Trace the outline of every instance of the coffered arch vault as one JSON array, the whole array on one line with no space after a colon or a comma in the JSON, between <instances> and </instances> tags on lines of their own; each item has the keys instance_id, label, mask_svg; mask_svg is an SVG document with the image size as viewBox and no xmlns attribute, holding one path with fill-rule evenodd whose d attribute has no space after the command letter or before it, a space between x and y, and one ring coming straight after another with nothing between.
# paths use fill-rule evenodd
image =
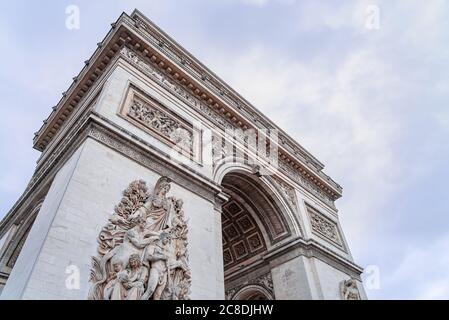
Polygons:
<instances>
[{"instance_id":1,"label":"coffered arch vault","mask_svg":"<svg viewBox=\"0 0 449 320\"><path fill-rule=\"evenodd\" d=\"M265 230L266 240L269 248L270 246L288 238L302 236L302 223L299 218L296 200L292 202L292 197L296 197L293 187L291 193L287 194L284 187L279 183L279 179L273 176L261 176L256 173L254 167L238 161L231 163L222 163L216 167L214 181L223 186L223 191L243 203L248 207L248 211L254 215L262 230Z\"/></svg>"},{"instance_id":2,"label":"coffered arch vault","mask_svg":"<svg viewBox=\"0 0 449 320\"><path fill-rule=\"evenodd\" d=\"M239 164L233 164L221 172L220 182L223 188L223 192L229 195L229 199L222 207L223 253L225 273L230 273L239 268L257 261L271 248L276 245L301 234L298 221L294 216L298 214L287 204L286 196L281 193L274 180L268 177L260 177L252 173L252 167Z\"/></svg>"}]
</instances>

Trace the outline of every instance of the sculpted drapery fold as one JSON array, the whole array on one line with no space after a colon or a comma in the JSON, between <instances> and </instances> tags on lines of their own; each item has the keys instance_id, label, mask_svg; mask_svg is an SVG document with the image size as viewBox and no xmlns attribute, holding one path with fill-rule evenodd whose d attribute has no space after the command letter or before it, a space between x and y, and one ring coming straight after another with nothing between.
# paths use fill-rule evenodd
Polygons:
<instances>
[{"instance_id":1,"label":"sculpted drapery fold","mask_svg":"<svg viewBox=\"0 0 449 320\"><path fill-rule=\"evenodd\" d=\"M98 239L98 254L92 258L91 281L93 283L88 298L94 300L180 300L188 299L190 287L190 272L188 264L187 239L187 226L183 210L183 200L166 196L170 189L170 179L162 176L156 183L153 192L149 192L145 182L141 180L132 182L124 192L121 202L116 206L113 214L100 233Z\"/></svg>"},{"instance_id":2,"label":"sculpted drapery fold","mask_svg":"<svg viewBox=\"0 0 449 320\"><path fill-rule=\"evenodd\" d=\"M352 278L347 280L343 280L340 284L340 290L341 298L344 300L361 300L360 293L358 289L356 280Z\"/></svg>"}]
</instances>

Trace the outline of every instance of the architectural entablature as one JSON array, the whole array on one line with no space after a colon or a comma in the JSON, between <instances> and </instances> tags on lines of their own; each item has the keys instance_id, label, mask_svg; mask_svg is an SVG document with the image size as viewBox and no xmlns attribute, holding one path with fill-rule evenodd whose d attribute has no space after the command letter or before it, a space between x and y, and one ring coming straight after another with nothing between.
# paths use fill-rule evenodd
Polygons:
<instances>
[{"instance_id":1,"label":"architectural entablature","mask_svg":"<svg viewBox=\"0 0 449 320\"><path fill-rule=\"evenodd\" d=\"M228 129L274 129L278 131L278 145L279 167L287 174L321 194L332 202L341 196L342 188L321 170L325 167L320 162L226 84L138 11L134 11L131 16L123 13L103 40L74 81L52 112L34 138L34 147L41 151L45 150L83 98L96 83L114 59L118 55L139 67L148 66L159 73L159 80L179 97L197 106L196 110L214 121L217 127L223 130Z\"/></svg>"}]
</instances>

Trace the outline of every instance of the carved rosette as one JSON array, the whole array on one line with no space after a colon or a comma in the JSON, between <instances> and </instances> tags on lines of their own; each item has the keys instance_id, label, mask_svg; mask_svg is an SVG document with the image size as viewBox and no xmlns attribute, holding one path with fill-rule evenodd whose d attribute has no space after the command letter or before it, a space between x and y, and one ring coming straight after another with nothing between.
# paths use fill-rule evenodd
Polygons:
<instances>
[{"instance_id":1,"label":"carved rosette","mask_svg":"<svg viewBox=\"0 0 449 320\"><path fill-rule=\"evenodd\" d=\"M115 209L107 224L103 227L98 237L98 254L92 258L91 280L92 286L88 298L94 300L181 300L188 299L190 288L190 272L188 263L187 238L187 224L182 207L184 201L166 195L170 189L170 179L162 176L157 182L153 191L149 192L145 182L141 180L133 181L123 193L123 197Z\"/></svg>"},{"instance_id":2,"label":"carved rosette","mask_svg":"<svg viewBox=\"0 0 449 320\"><path fill-rule=\"evenodd\" d=\"M125 46L121 49L120 53L125 59L163 87L211 121L212 121L219 131L224 132L227 130L235 131L235 133L240 140L245 140L246 135L242 135L243 131L231 121L232 117L229 118L225 117L219 112L213 108L200 98L192 94L183 86L179 84L155 67L146 61L132 50ZM292 179L310 192L319 199L331 207L335 209L334 198L313 182L303 173L284 160L279 159L279 168ZM219 152L225 152L221 146L221 144L217 144L213 154L214 160L213 165L215 166L216 162L227 155ZM146 24L136 16L140 28L145 29ZM227 95L222 95L223 92L217 92L223 99L227 99ZM286 142L284 138L280 137L281 144L285 146ZM241 105L236 105L236 109L241 109ZM230 100L227 102L233 105L234 103ZM297 150L293 153L300 153ZM247 130L244 126L242 129Z\"/></svg>"}]
</instances>

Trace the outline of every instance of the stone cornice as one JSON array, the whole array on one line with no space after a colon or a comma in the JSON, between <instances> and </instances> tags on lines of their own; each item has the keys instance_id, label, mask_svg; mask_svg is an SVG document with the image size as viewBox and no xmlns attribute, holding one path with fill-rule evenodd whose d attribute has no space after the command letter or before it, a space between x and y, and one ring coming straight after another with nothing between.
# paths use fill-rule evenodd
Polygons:
<instances>
[{"instance_id":1,"label":"stone cornice","mask_svg":"<svg viewBox=\"0 0 449 320\"><path fill-rule=\"evenodd\" d=\"M57 133L71 113L104 71L114 57L124 45L130 47L151 64L156 67L168 78L174 81L185 89L202 102L202 106L220 115L227 123L231 123L237 128L274 128L279 130L279 156L283 164L291 170L299 173L304 178L333 200L337 199L341 196L342 188L329 177L320 171L325 167L309 153L232 89L138 11L134 11L132 15L122 14L94 53L68 90L37 133L34 140L34 147L42 151Z\"/></svg>"},{"instance_id":2,"label":"stone cornice","mask_svg":"<svg viewBox=\"0 0 449 320\"><path fill-rule=\"evenodd\" d=\"M359 266L352 261L324 246L312 239L305 240L301 238L293 239L281 247L275 248L266 253L263 260L271 261L279 259L278 263L282 263L301 255L308 257L313 257L319 259L359 280L360 280L360 276L363 272L363 268Z\"/></svg>"},{"instance_id":3,"label":"stone cornice","mask_svg":"<svg viewBox=\"0 0 449 320\"><path fill-rule=\"evenodd\" d=\"M308 258L315 258L320 260L345 273L358 280L362 280L360 276L363 272L363 268L357 265L350 260L321 245L317 242L311 239L307 240L300 238L293 238L280 246L270 249L263 257L249 265L241 268L232 273L225 276L226 281L231 281L239 277L243 274L249 274L257 270L267 270L266 267L269 263L273 267L300 256L304 256Z\"/></svg>"}]
</instances>

